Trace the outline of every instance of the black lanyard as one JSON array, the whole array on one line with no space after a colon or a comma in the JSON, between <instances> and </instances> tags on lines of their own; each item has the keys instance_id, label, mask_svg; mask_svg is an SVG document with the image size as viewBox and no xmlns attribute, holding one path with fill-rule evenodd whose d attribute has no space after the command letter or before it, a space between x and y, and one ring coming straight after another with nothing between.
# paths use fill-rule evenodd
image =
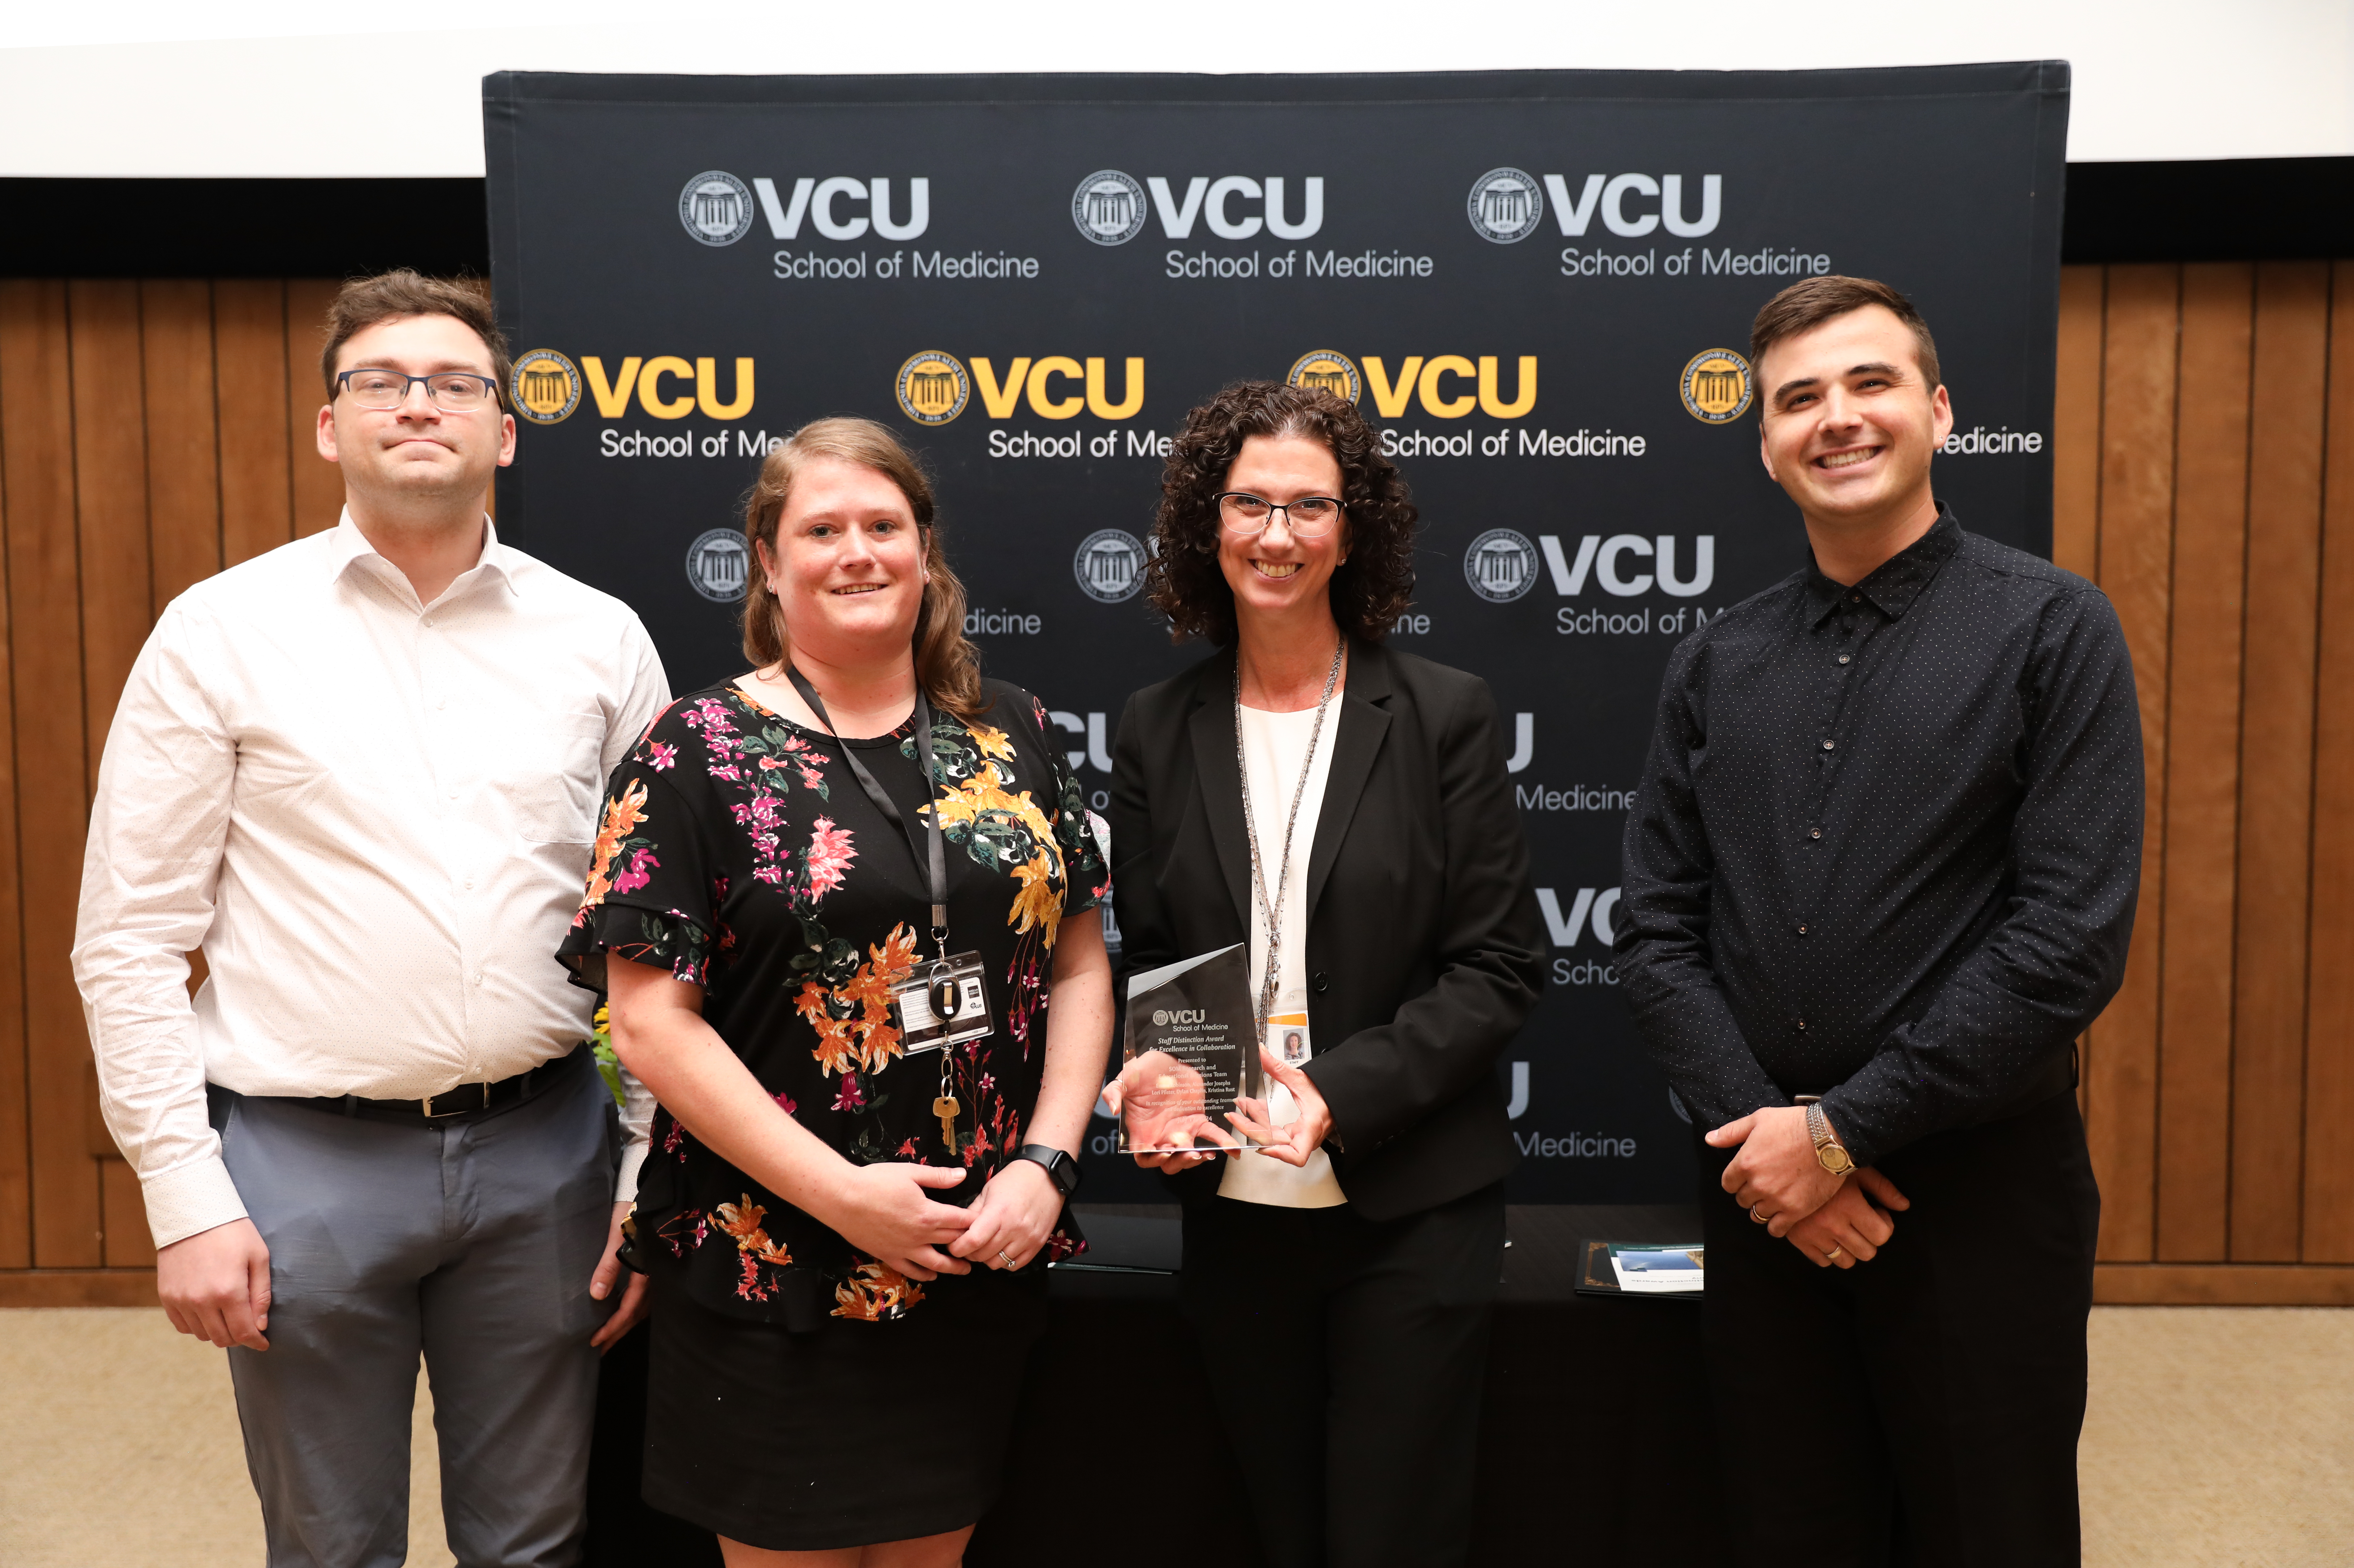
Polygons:
<instances>
[{"instance_id":1,"label":"black lanyard","mask_svg":"<svg viewBox=\"0 0 2354 1568\"><path fill-rule=\"evenodd\" d=\"M839 736L816 689L788 658L785 671L795 688L840 746L846 761L864 793L893 825L907 832L919 872L928 866L932 934L938 958L947 958L948 920L944 841L934 788L931 709L918 683L914 707L915 740L926 796L934 800L928 816L928 842L919 841L900 810L859 758L857 751Z\"/></svg>"}]
</instances>

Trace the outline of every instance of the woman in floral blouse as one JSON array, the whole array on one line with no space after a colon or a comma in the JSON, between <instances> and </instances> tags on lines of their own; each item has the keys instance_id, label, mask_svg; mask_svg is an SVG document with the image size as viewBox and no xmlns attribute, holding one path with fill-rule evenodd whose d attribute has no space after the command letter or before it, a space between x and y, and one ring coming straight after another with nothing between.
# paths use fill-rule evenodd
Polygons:
<instances>
[{"instance_id":1,"label":"woman in floral blouse","mask_svg":"<svg viewBox=\"0 0 2354 1568\"><path fill-rule=\"evenodd\" d=\"M960 586L941 554L927 479L888 429L865 420L823 419L769 453L747 509L746 530L760 567L744 615L748 674L676 701L613 775L586 897L561 954L586 984L609 989L615 1050L661 1102L632 1224L631 1257L652 1278L654 1304L645 1490L649 1503L718 1532L728 1563L952 1564L995 1492L1025 1353L1043 1320L1044 1261L1079 1245L1063 1213L1076 1149L1099 1086L1111 1025L1110 976L1097 919L1108 877L1075 781L1028 694L978 676ZM988 1033L926 1050L943 1014L959 1033L985 993ZM978 956L980 986L958 990L942 956ZM935 933L932 845L942 849L947 930Z\"/></svg>"}]
</instances>

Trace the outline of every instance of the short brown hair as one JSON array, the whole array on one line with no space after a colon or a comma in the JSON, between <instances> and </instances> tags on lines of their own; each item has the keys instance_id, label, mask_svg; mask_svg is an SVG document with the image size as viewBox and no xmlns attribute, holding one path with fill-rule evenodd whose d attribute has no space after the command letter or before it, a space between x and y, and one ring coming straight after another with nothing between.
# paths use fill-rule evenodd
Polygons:
<instances>
[{"instance_id":1,"label":"short brown hair","mask_svg":"<svg viewBox=\"0 0 2354 1568\"><path fill-rule=\"evenodd\" d=\"M354 335L383 322L417 316L443 315L456 319L478 334L491 354L499 405L504 407L512 364L507 342L497 323L486 291L477 279L432 279L407 268L345 281L328 310L321 364L326 398L333 403L336 395L336 362L341 348Z\"/></svg>"},{"instance_id":2,"label":"short brown hair","mask_svg":"<svg viewBox=\"0 0 2354 1568\"><path fill-rule=\"evenodd\" d=\"M1943 384L1937 351L1928 326L1910 301L1892 287L1879 281L1829 274L1805 280L1787 287L1767 302L1755 317L1751 336L1751 364L1760 374L1766 351L1775 344L1807 332L1836 317L1875 305L1887 309L1910 329L1915 340L1917 366L1931 390Z\"/></svg>"},{"instance_id":3,"label":"short brown hair","mask_svg":"<svg viewBox=\"0 0 2354 1568\"><path fill-rule=\"evenodd\" d=\"M1381 451L1379 440L1354 405L1325 390L1262 381L1232 384L1189 414L1166 461L1154 531L1156 549L1146 569L1147 598L1172 622L1173 639L1199 637L1223 647L1237 635L1233 595L1217 560L1221 527L1215 498L1248 437L1303 437L1331 450L1341 471L1349 554L1331 576L1328 590L1333 613L1343 631L1366 641L1380 641L1407 606L1414 583L1412 546L1418 514L1402 473Z\"/></svg>"},{"instance_id":4,"label":"short brown hair","mask_svg":"<svg viewBox=\"0 0 2354 1568\"><path fill-rule=\"evenodd\" d=\"M746 501L744 528L754 567L741 614L743 654L761 668L786 659L790 644L783 609L757 569L762 545L773 554L781 515L800 471L813 460L832 459L875 471L891 481L906 497L923 539L927 577L915 633L915 664L918 683L933 705L960 719L974 719L987 709L981 692L978 652L963 633L967 607L965 588L946 560L937 524L934 493L921 463L887 427L869 419L837 416L805 424L771 449Z\"/></svg>"}]
</instances>

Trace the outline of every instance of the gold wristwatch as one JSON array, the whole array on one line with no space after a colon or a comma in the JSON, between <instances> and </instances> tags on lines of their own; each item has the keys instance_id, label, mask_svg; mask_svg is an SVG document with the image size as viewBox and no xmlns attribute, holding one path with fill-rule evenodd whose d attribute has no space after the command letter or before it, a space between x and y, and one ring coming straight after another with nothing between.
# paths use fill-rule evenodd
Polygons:
<instances>
[{"instance_id":1,"label":"gold wristwatch","mask_svg":"<svg viewBox=\"0 0 2354 1568\"><path fill-rule=\"evenodd\" d=\"M1856 1169L1851 1156L1840 1142L1817 1096L1796 1096L1793 1100L1806 1108L1808 1130L1814 1145L1819 1161L1824 1170L1835 1175L1845 1175Z\"/></svg>"}]
</instances>

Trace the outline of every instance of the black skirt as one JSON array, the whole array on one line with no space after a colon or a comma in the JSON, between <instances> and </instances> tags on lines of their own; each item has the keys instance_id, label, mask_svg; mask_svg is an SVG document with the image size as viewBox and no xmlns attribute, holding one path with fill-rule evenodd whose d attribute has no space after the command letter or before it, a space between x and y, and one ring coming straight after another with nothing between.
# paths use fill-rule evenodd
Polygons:
<instances>
[{"instance_id":1,"label":"black skirt","mask_svg":"<svg viewBox=\"0 0 2354 1568\"><path fill-rule=\"evenodd\" d=\"M973 1525L995 1500L1029 1350L1044 1327L1045 1282L1043 1264L1014 1276L983 1269L924 1285L925 1301L903 1319L880 1322L832 1320L801 1334L714 1313L688 1298L678 1271L654 1268L643 1494L649 1505L740 1543L770 1550L815 1551L921 1538Z\"/></svg>"}]
</instances>

